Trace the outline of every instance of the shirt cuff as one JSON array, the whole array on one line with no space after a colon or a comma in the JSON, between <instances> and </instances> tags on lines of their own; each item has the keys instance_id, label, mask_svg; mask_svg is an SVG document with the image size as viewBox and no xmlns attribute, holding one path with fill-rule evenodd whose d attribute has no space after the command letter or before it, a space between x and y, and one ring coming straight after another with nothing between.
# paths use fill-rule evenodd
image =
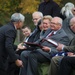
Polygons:
<instances>
[{"instance_id":1,"label":"shirt cuff","mask_svg":"<svg viewBox=\"0 0 75 75\"><path fill-rule=\"evenodd\" d=\"M63 46L62 49L63 52L65 46Z\"/></svg>"},{"instance_id":2,"label":"shirt cuff","mask_svg":"<svg viewBox=\"0 0 75 75\"><path fill-rule=\"evenodd\" d=\"M51 52L51 48L50 47L49 54Z\"/></svg>"}]
</instances>

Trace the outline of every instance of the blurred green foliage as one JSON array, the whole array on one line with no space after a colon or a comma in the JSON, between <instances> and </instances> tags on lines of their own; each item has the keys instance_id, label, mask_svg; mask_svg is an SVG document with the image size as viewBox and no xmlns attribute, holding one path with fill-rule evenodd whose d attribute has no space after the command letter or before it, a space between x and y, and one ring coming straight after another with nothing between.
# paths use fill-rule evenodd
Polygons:
<instances>
[{"instance_id":1,"label":"blurred green foliage","mask_svg":"<svg viewBox=\"0 0 75 75\"><path fill-rule=\"evenodd\" d=\"M40 3L41 2L44 0L0 0L0 26L5 24L10 21L11 14L15 12L20 12L25 15L26 19L25 24L30 26L32 30L34 27L32 20L32 15L31 15L35 10L36 12ZM75 1L73 0L64 0L66 1L62 0L53 0L56 2L60 5L61 8L65 3L70 2L74 3L75 5Z\"/></svg>"}]
</instances>

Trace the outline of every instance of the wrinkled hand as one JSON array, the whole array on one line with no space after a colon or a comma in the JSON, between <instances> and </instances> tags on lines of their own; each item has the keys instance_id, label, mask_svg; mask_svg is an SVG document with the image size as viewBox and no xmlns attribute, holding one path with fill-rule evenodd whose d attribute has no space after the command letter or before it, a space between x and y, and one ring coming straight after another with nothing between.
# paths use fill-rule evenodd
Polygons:
<instances>
[{"instance_id":1,"label":"wrinkled hand","mask_svg":"<svg viewBox=\"0 0 75 75\"><path fill-rule=\"evenodd\" d=\"M18 46L18 49L26 49L26 47L22 45L24 44L22 43L21 42Z\"/></svg>"},{"instance_id":2,"label":"wrinkled hand","mask_svg":"<svg viewBox=\"0 0 75 75\"><path fill-rule=\"evenodd\" d=\"M49 52L50 50L50 48L46 46L43 46L42 50Z\"/></svg>"},{"instance_id":3,"label":"wrinkled hand","mask_svg":"<svg viewBox=\"0 0 75 75\"><path fill-rule=\"evenodd\" d=\"M65 46L62 44L58 44L58 47L56 48L58 51L62 51L62 48Z\"/></svg>"},{"instance_id":4,"label":"wrinkled hand","mask_svg":"<svg viewBox=\"0 0 75 75\"><path fill-rule=\"evenodd\" d=\"M17 59L15 62L15 64L19 67L23 67L23 62L21 60Z\"/></svg>"}]
</instances>

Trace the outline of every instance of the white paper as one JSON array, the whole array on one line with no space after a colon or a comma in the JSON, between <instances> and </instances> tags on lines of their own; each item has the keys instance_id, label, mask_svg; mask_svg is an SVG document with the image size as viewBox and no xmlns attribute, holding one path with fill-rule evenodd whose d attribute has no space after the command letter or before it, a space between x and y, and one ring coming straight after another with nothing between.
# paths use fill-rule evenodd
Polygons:
<instances>
[{"instance_id":1,"label":"white paper","mask_svg":"<svg viewBox=\"0 0 75 75\"><path fill-rule=\"evenodd\" d=\"M51 39L46 39L47 41L55 45L55 46L59 46L57 45L59 44Z\"/></svg>"}]
</instances>

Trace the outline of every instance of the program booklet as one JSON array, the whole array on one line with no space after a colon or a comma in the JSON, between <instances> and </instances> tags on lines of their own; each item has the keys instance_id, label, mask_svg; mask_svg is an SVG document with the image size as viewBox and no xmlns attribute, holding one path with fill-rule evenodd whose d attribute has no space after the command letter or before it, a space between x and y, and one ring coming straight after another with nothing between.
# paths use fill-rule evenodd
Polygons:
<instances>
[{"instance_id":1,"label":"program booklet","mask_svg":"<svg viewBox=\"0 0 75 75\"><path fill-rule=\"evenodd\" d=\"M55 41L51 39L45 39L43 40L47 41L57 47L58 45L59 44Z\"/></svg>"},{"instance_id":2,"label":"program booklet","mask_svg":"<svg viewBox=\"0 0 75 75\"><path fill-rule=\"evenodd\" d=\"M28 42L23 42L26 44L32 47L38 47L42 48L44 47L39 44Z\"/></svg>"}]
</instances>

